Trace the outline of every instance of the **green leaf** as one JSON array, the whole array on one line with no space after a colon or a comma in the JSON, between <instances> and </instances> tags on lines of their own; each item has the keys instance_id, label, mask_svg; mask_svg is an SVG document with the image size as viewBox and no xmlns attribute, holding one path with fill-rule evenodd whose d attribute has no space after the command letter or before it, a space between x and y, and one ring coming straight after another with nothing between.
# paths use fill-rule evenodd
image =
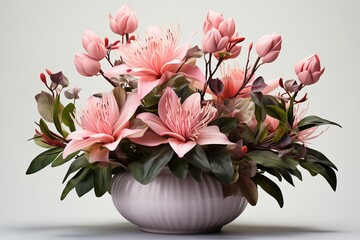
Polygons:
<instances>
[{"instance_id":1,"label":"green leaf","mask_svg":"<svg viewBox=\"0 0 360 240\"><path fill-rule=\"evenodd\" d=\"M252 178L255 183L260 186L263 190L276 199L280 207L282 208L284 204L283 196L281 191L279 187L270 179L263 175L259 173L258 173Z\"/></svg>"},{"instance_id":2,"label":"green leaf","mask_svg":"<svg viewBox=\"0 0 360 240\"><path fill-rule=\"evenodd\" d=\"M63 152L60 153L55 159L52 163L51 167L56 167L61 165L69 161L75 157L80 151L76 151L78 152L75 152L69 155L64 159L63 156Z\"/></svg>"},{"instance_id":3,"label":"green leaf","mask_svg":"<svg viewBox=\"0 0 360 240\"><path fill-rule=\"evenodd\" d=\"M193 179L199 182L202 180L202 170L199 168L195 166L190 164L188 167L190 175L194 178Z\"/></svg>"},{"instance_id":4,"label":"green leaf","mask_svg":"<svg viewBox=\"0 0 360 240\"><path fill-rule=\"evenodd\" d=\"M233 130L239 125L239 120L235 118L231 117L220 117L208 124L211 125L215 125L219 127L220 132L225 133L223 134L228 134Z\"/></svg>"},{"instance_id":5,"label":"green leaf","mask_svg":"<svg viewBox=\"0 0 360 240\"><path fill-rule=\"evenodd\" d=\"M245 156L246 156L253 160L258 164L262 165L269 168L282 169L292 169L296 168L296 164L295 163L290 161L286 161L282 159L275 153L271 151L267 151L258 150L247 153Z\"/></svg>"},{"instance_id":6,"label":"green leaf","mask_svg":"<svg viewBox=\"0 0 360 240\"><path fill-rule=\"evenodd\" d=\"M40 135L36 134L35 134L33 138L34 141L36 145L37 145L43 148L53 148L53 146L49 145L44 142L42 137Z\"/></svg>"},{"instance_id":7,"label":"green leaf","mask_svg":"<svg viewBox=\"0 0 360 240\"><path fill-rule=\"evenodd\" d=\"M314 149L308 148L307 146L306 151L305 160L309 162L313 162L320 163L324 165L335 169L338 170L337 168L325 155L318 151Z\"/></svg>"},{"instance_id":8,"label":"green leaf","mask_svg":"<svg viewBox=\"0 0 360 240\"><path fill-rule=\"evenodd\" d=\"M277 106L272 105L268 105L264 107L266 108L265 109L266 113L272 117L277 119L284 124L287 122L287 114L284 110Z\"/></svg>"},{"instance_id":9,"label":"green leaf","mask_svg":"<svg viewBox=\"0 0 360 240\"><path fill-rule=\"evenodd\" d=\"M57 130L62 136L66 138L68 134L67 132L62 129L61 122L60 120L62 115L63 107L61 103L60 102L60 95L58 95L55 99L54 103L53 116L54 124Z\"/></svg>"},{"instance_id":10,"label":"green leaf","mask_svg":"<svg viewBox=\"0 0 360 240\"><path fill-rule=\"evenodd\" d=\"M265 126L262 126L259 130L259 132L256 137L255 140L258 144L262 142L267 138L268 134L269 125Z\"/></svg>"},{"instance_id":11,"label":"green leaf","mask_svg":"<svg viewBox=\"0 0 360 240\"><path fill-rule=\"evenodd\" d=\"M37 101L37 105L38 111L43 119L48 122L52 123L53 121L53 106L54 100L51 94L43 91L41 93L36 96Z\"/></svg>"},{"instance_id":12,"label":"green leaf","mask_svg":"<svg viewBox=\"0 0 360 240\"><path fill-rule=\"evenodd\" d=\"M180 74L176 74L167 81L166 84L163 85L165 89L167 86L171 86L174 90L174 91L178 91L189 85L189 82L184 75Z\"/></svg>"},{"instance_id":13,"label":"green leaf","mask_svg":"<svg viewBox=\"0 0 360 240\"><path fill-rule=\"evenodd\" d=\"M133 175L136 180L143 184L147 184L153 180L161 171L171 159L174 153L171 147L167 144L168 145L160 145L159 147L153 148L153 151L146 157L142 159L133 161L128 165Z\"/></svg>"},{"instance_id":14,"label":"green leaf","mask_svg":"<svg viewBox=\"0 0 360 240\"><path fill-rule=\"evenodd\" d=\"M50 130L47 125L43 119L40 119L39 124L41 133L45 135L47 137L51 139L54 139L53 135L52 135Z\"/></svg>"},{"instance_id":15,"label":"green leaf","mask_svg":"<svg viewBox=\"0 0 360 240\"><path fill-rule=\"evenodd\" d=\"M298 123L299 132L309 128L317 126L330 124L331 125L335 125L341 127L340 125L334 122L324 119L321 118L316 116L308 116L304 118Z\"/></svg>"},{"instance_id":16,"label":"green leaf","mask_svg":"<svg viewBox=\"0 0 360 240\"><path fill-rule=\"evenodd\" d=\"M304 168L309 171L312 176L316 176L318 174L322 175L326 180L334 191L336 191L337 181L337 179L335 171L330 167L323 165L319 163L310 162L306 161L300 161L300 165Z\"/></svg>"},{"instance_id":17,"label":"green leaf","mask_svg":"<svg viewBox=\"0 0 360 240\"><path fill-rule=\"evenodd\" d=\"M76 192L79 197L81 197L87 193L94 188L94 175L92 171L88 173L83 180L80 181L75 187Z\"/></svg>"},{"instance_id":18,"label":"green leaf","mask_svg":"<svg viewBox=\"0 0 360 240\"><path fill-rule=\"evenodd\" d=\"M89 165L83 168L75 174L75 176L68 181L61 195L61 200L65 199L65 198L70 191L85 178L87 174L91 171L92 171L93 164L89 164Z\"/></svg>"},{"instance_id":19,"label":"green leaf","mask_svg":"<svg viewBox=\"0 0 360 240\"><path fill-rule=\"evenodd\" d=\"M40 154L33 159L28 168L26 172L26 174L32 174L44 168L53 162L55 158L59 155L62 150L61 148L52 148Z\"/></svg>"},{"instance_id":20,"label":"green leaf","mask_svg":"<svg viewBox=\"0 0 360 240\"><path fill-rule=\"evenodd\" d=\"M69 168L62 182L63 183L64 183L70 174L75 172L76 171L80 170L79 169L84 167L88 165L89 164L88 159L84 156L86 155L81 155L73 161L69 167Z\"/></svg>"},{"instance_id":21,"label":"green leaf","mask_svg":"<svg viewBox=\"0 0 360 240\"><path fill-rule=\"evenodd\" d=\"M209 161L206 154L201 146L197 144L193 149L186 154L185 153L184 159L185 157L186 161L195 166L200 168L200 169L204 171L209 172L211 168L210 167Z\"/></svg>"},{"instance_id":22,"label":"green leaf","mask_svg":"<svg viewBox=\"0 0 360 240\"><path fill-rule=\"evenodd\" d=\"M225 184L229 184L233 182L234 170L231 159L227 151L226 152L226 147L222 146L212 146L207 149L207 154L211 169L216 178L220 180L221 182Z\"/></svg>"},{"instance_id":23,"label":"green leaf","mask_svg":"<svg viewBox=\"0 0 360 240\"><path fill-rule=\"evenodd\" d=\"M106 166L101 165L103 164L97 164L95 168L94 169L94 186L95 194L97 197L101 197L103 195L109 190L111 181L111 166L108 164L106 164Z\"/></svg>"},{"instance_id":24,"label":"green leaf","mask_svg":"<svg viewBox=\"0 0 360 240\"><path fill-rule=\"evenodd\" d=\"M74 122L75 114L75 105L73 103L69 103L64 109L62 115L62 121L68 128L69 126L70 131L72 132L76 130Z\"/></svg>"},{"instance_id":25,"label":"green leaf","mask_svg":"<svg viewBox=\"0 0 360 240\"><path fill-rule=\"evenodd\" d=\"M187 161L184 160L186 159L181 159L174 155L170 162L169 163L169 168L173 174L177 177L181 179L185 179L187 175L188 169L188 165L189 165Z\"/></svg>"}]
</instances>

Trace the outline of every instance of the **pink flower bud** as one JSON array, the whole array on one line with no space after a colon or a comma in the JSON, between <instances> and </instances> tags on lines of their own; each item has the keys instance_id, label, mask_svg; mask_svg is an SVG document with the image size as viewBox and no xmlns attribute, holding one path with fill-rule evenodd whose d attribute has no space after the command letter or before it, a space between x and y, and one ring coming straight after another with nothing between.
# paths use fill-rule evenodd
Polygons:
<instances>
[{"instance_id":1,"label":"pink flower bud","mask_svg":"<svg viewBox=\"0 0 360 240\"><path fill-rule=\"evenodd\" d=\"M202 42L202 47L204 52L207 53L215 53L224 49L228 42L229 38L227 37L222 37L220 33L217 29L213 28L211 30L206 33Z\"/></svg>"},{"instance_id":2,"label":"pink flower bud","mask_svg":"<svg viewBox=\"0 0 360 240\"><path fill-rule=\"evenodd\" d=\"M123 5L117 12L115 16L113 17L110 13L109 15L110 23L110 27L113 32L120 35L124 35L127 34L132 33L137 29L138 25L138 23L137 18L134 11L126 5Z\"/></svg>"},{"instance_id":3,"label":"pink flower bud","mask_svg":"<svg viewBox=\"0 0 360 240\"><path fill-rule=\"evenodd\" d=\"M99 62L91 58L86 54L80 53L81 54L76 54L75 57L74 61L77 71L82 75L88 77L96 75L100 70L101 66Z\"/></svg>"},{"instance_id":4,"label":"pink flower bud","mask_svg":"<svg viewBox=\"0 0 360 240\"><path fill-rule=\"evenodd\" d=\"M317 54L313 54L313 55L307 57L298 62L295 67L295 71L297 75L300 82L305 85L310 85L316 83L324 72L325 68L321 68L320 60L318 55Z\"/></svg>"},{"instance_id":5,"label":"pink flower bud","mask_svg":"<svg viewBox=\"0 0 360 240\"><path fill-rule=\"evenodd\" d=\"M257 42L256 47L256 51L260 58L262 58L262 62L264 63L268 63L273 62L277 58L279 54L281 49L282 39L280 34L279 34L273 33L275 34L268 34L261 37Z\"/></svg>"},{"instance_id":6,"label":"pink flower bud","mask_svg":"<svg viewBox=\"0 0 360 240\"><path fill-rule=\"evenodd\" d=\"M107 49L106 51L106 49L104 43L94 32L90 31L86 31L83 36L82 39L82 44L84 48L90 57L94 59L99 61L101 60L105 57Z\"/></svg>"},{"instance_id":7,"label":"pink flower bud","mask_svg":"<svg viewBox=\"0 0 360 240\"><path fill-rule=\"evenodd\" d=\"M211 28L215 28L218 29L220 24L220 23L224 21L223 15L220 13L215 12L210 10L208 13L206 18L203 24L203 29L204 33L207 33Z\"/></svg>"},{"instance_id":8,"label":"pink flower bud","mask_svg":"<svg viewBox=\"0 0 360 240\"><path fill-rule=\"evenodd\" d=\"M230 18L230 19L222 21L219 25L218 29L222 37L227 36L230 38L235 37L235 22L233 18Z\"/></svg>"}]
</instances>

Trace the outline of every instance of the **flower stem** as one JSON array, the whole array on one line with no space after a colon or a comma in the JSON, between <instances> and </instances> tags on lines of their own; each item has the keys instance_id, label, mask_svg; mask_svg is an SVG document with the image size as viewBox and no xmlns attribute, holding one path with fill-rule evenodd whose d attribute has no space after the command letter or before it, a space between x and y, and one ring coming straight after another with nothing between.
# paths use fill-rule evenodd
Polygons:
<instances>
[{"instance_id":1,"label":"flower stem","mask_svg":"<svg viewBox=\"0 0 360 240\"><path fill-rule=\"evenodd\" d=\"M117 87L115 83L112 82L109 78L105 76L103 71L100 69L99 73L111 84L114 88Z\"/></svg>"}]
</instances>

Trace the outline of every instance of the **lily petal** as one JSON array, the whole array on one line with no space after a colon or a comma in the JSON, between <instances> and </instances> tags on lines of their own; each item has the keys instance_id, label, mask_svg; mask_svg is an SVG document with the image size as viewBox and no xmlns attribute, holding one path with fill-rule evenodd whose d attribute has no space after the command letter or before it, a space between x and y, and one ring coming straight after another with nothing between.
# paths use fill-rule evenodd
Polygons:
<instances>
[{"instance_id":1,"label":"lily petal","mask_svg":"<svg viewBox=\"0 0 360 240\"><path fill-rule=\"evenodd\" d=\"M225 134L221 133L218 127L219 126L208 126L198 130L199 136L197 140L196 140L199 145L222 144L225 145L232 145L235 143L230 142Z\"/></svg>"},{"instance_id":2,"label":"lily petal","mask_svg":"<svg viewBox=\"0 0 360 240\"><path fill-rule=\"evenodd\" d=\"M137 115L137 119L138 118L145 122L153 131L159 135L160 135L165 132L171 132L164 124L159 117L154 114L146 112Z\"/></svg>"},{"instance_id":3,"label":"lily petal","mask_svg":"<svg viewBox=\"0 0 360 240\"><path fill-rule=\"evenodd\" d=\"M159 80L150 80L142 78L140 78L138 82L138 98L141 99L142 99L149 93L157 86L158 86Z\"/></svg>"},{"instance_id":4,"label":"lily petal","mask_svg":"<svg viewBox=\"0 0 360 240\"><path fill-rule=\"evenodd\" d=\"M129 140L137 144L147 146L153 147L151 146L157 146L163 144L168 143L168 139L163 137L161 137L157 134L150 130L147 130L142 137L138 138L129 138Z\"/></svg>"},{"instance_id":5,"label":"lily petal","mask_svg":"<svg viewBox=\"0 0 360 240\"><path fill-rule=\"evenodd\" d=\"M109 162L109 151L107 148L103 148L102 145L98 144L97 144L93 146L89 155L89 161L90 163L97 162Z\"/></svg>"},{"instance_id":6,"label":"lily petal","mask_svg":"<svg viewBox=\"0 0 360 240\"><path fill-rule=\"evenodd\" d=\"M195 65L189 64L184 64L184 65L180 70L179 72L183 74L187 79L194 81L198 81L202 83L205 83L205 77L203 73L199 67Z\"/></svg>"},{"instance_id":7,"label":"lily petal","mask_svg":"<svg viewBox=\"0 0 360 240\"><path fill-rule=\"evenodd\" d=\"M169 138L168 140L170 145L174 151L178 156L180 158L181 158L188 152L193 148L196 146L196 142L194 141L183 142L178 140L174 138Z\"/></svg>"},{"instance_id":8,"label":"lily petal","mask_svg":"<svg viewBox=\"0 0 360 240\"><path fill-rule=\"evenodd\" d=\"M174 106L174 108L178 101L178 98L176 94L172 88L168 87L165 90L165 91L159 101L158 106L158 113L161 120L164 124L166 122L166 118L167 112L166 105L173 106Z\"/></svg>"},{"instance_id":9,"label":"lily petal","mask_svg":"<svg viewBox=\"0 0 360 240\"><path fill-rule=\"evenodd\" d=\"M136 92L133 92L128 95L126 100L120 112L120 116L114 126L115 126L114 136L118 136L119 135L121 130L123 129L135 112L140 104L141 103L137 96Z\"/></svg>"}]
</instances>

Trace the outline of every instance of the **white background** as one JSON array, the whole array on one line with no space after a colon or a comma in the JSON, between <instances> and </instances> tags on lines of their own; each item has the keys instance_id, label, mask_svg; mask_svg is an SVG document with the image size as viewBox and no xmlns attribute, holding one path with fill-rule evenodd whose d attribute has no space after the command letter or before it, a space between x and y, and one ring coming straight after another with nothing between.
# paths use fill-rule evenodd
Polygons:
<instances>
[{"instance_id":1,"label":"white background","mask_svg":"<svg viewBox=\"0 0 360 240\"><path fill-rule=\"evenodd\" d=\"M179 23L184 41L196 31L192 43L201 45L203 20L209 9L224 13L225 18L234 17L239 34L245 36L244 50L251 40L255 42L263 34L277 32L283 35L283 50L276 62L262 67L258 74L268 78L281 77L288 79L295 77L294 66L300 59L313 53L318 53L326 70L319 83L306 89L310 100L308 114L315 114L340 123L344 128L330 127L327 132L313 142L312 146L327 155L338 167L338 190L334 193L322 177L313 178L303 170L304 182L296 181L294 188L285 183L280 183L285 199L285 205L282 210L272 198L261 192L258 205L254 207L248 206L244 213L233 223L226 227L223 234L217 238L239 238L246 236L250 238L301 238L309 234L324 239L330 236L354 237L352 231L357 231L360 226L359 153L359 97L360 14L360 2L355 0L332 1L328 0L278 1L154 1L37 1L1 0L0 5L0 27L1 111L0 224L8 238L55 237L74 237L117 238L133 236L142 238L154 236L141 234L116 212L109 195L99 199L91 193L79 199L73 191L62 203L59 197L64 186L60 183L68 167L48 168L32 176L26 176L25 172L31 160L43 150L26 140L32 137L35 127L34 121L39 119L34 98L35 94L44 89L38 75L47 68L56 71L62 70L69 79L72 87L84 88L80 95L83 99L95 92L109 91L111 87L101 77L85 78L77 74L73 62L74 53L82 52L81 39L83 31L90 28L100 36L108 36L112 41L117 38L109 29L108 15L126 3L134 9L139 19L139 28L137 32L141 38L149 25L165 26ZM240 58L240 64L244 66L244 59Z\"/></svg>"}]
</instances>

